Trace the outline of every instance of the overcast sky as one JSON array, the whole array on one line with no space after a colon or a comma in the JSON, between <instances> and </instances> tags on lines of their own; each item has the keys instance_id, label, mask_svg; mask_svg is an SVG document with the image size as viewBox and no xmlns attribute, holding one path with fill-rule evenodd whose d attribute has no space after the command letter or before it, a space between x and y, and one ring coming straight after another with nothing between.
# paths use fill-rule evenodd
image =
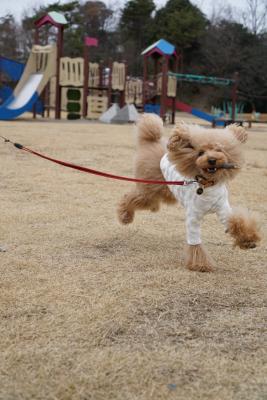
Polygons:
<instances>
[{"instance_id":1,"label":"overcast sky","mask_svg":"<svg viewBox=\"0 0 267 400\"><path fill-rule=\"evenodd\" d=\"M30 10L33 6L37 6L43 4L47 4L57 1L55 0L9 0L0 0L0 16L3 16L10 12L19 20L21 17L23 10ZM244 0L215 0L217 1L211 0L191 0L191 2L199 6L202 10L202 11L208 15L210 15L215 2L216 7L220 4L229 4L237 8L242 9L246 1ZM161 6L165 4L167 0L154 0L157 6ZM115 0L101 0L108 5L116 4L118 2ZM61 0L62 4L68 0ZM122 4L126 1L120 0Z\"/></svg>"}]
</instances>

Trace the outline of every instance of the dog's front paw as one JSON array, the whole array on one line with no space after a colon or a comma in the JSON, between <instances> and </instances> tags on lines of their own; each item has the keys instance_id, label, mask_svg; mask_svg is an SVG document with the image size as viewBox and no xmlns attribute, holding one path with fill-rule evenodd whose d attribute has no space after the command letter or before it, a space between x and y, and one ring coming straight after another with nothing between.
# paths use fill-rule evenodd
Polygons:
<instances>
[{"instance_id":1,"label":"dog's front paw","mask_svg":"<svg viewBox=\"0 0 267 400\"><path fill-rule=\"evenodd\" d=\"M214 270L213 266L212 265L207 263L208 264L199 264L189 263L188 262L187 267L190 271L203 272L213 272Z\"/></svg>"},{"instance_id":2,"label":"dog's front paw","mask_svg":"<svg viewBox=\"0 0 267 400\"><path fill-rule=\"evenodd\" d=\"M234 245L242 249L254 249L261 240L261 235L256 218L245 210L238 210L238 212L235 212L229 219L228 223L229 227L228 226L228 231L234 239Z\"/></svg>"},{"instance_id":3,"label":"dog's front paw","mask_svg":"<svg viewBox=\"0 0 267 400\"><path fill-rule=\"evenodd\" d=\"M203 247L203 246L199 244L200 245L188 245L186 253L186 265L188 269L192 271L203 272L210 272L214 271L214 265L212 260Z\"/></svg>"}]
</instances>

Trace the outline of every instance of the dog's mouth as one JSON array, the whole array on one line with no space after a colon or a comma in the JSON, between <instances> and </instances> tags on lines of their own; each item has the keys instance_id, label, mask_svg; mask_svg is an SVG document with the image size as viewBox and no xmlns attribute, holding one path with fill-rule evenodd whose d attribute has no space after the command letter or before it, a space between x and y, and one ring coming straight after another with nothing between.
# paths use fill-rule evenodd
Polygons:
<instances>
[{"instance_id":1,"label":"dog's mouth","mask_svg":"<svg viewBox=\"0 0 267 400\"><path fill-rule=\"evenodd\" d=\"M204 173L210 174L214 174L219 170L221 170L226 169L224 170L236 169L239 167L232 163L230 163L226 162L219 165L214 166L210 166L202 169Z\"/></svg>"},{"instance_id":2,"label":"dog's mouth","mask_svg":"<svg viewBox=\"0 0 267 400\"><path fill-rule=\"evenodd\" d=\"M206 173L211 174L215 174L217 171L217 167L209 167L205 169L202 170Z\"/></svg>"}]
</instances>

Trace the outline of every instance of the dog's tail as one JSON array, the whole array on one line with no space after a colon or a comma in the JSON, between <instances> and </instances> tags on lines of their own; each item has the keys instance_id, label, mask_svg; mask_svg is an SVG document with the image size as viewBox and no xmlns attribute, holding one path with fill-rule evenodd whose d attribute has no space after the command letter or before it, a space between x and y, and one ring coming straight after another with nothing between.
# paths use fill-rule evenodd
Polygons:
<instances>
[{"instance_id":1,"label":"dog's tail","mask_svg":"<svg viewBox=\"0 0 267 400\"><path fill-rule=\"evenodd\" d=\"M162 136L163 132L163 123L161 118L155 114L144 114L139 121L137 125L138 135L138 143L140 144L148 142L159 142Z\"/></svg>"}]
</instances>

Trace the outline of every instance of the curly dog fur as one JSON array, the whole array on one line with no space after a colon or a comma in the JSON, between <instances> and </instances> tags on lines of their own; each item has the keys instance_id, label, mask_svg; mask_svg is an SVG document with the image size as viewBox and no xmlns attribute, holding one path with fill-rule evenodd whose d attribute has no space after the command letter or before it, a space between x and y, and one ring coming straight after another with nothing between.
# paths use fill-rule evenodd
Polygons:
<instances>
[{"instance_id":1,"label":"curly dog fur","mask_svg":"<svg viewBox=\"0 0 267 400\"><path fill-rule=\"evenodd\" d=\"M135 177L150 180L165 180L161 164L162 160L167 153L168 161L175 171L186 179L193 179L197 176L202 176L204 191L210 186L218 188L235 177L240 170L243 162L241 148L241 144L247 140L247 134L244 128L232 125L223 129L210 130L196 125L178 124L174 130L168 142L163 139L163 122L158 116L151 114L144 114L138 124L137 149L135 164ZM118 207L118 219L123 224L133 223L135 211L142 210L159 211L161 203L172 204L177 203L177 197L172 189L166 185L146 184L137 183L134 189L122 197ZM253 215L244 210L234 210L229 208L227 218L218 211L218 215L225 225L226 231L234 238L234 244L242 249L254 248L261 238L257 222ZM187 268L195 271L208 272L213 271L214 263L199 240L194 244L188 242L185 259ZM233 165L237 168L225 168L224 165ZM190 223L194 224L194 219Z\"/></svg>"}]
</instances>

